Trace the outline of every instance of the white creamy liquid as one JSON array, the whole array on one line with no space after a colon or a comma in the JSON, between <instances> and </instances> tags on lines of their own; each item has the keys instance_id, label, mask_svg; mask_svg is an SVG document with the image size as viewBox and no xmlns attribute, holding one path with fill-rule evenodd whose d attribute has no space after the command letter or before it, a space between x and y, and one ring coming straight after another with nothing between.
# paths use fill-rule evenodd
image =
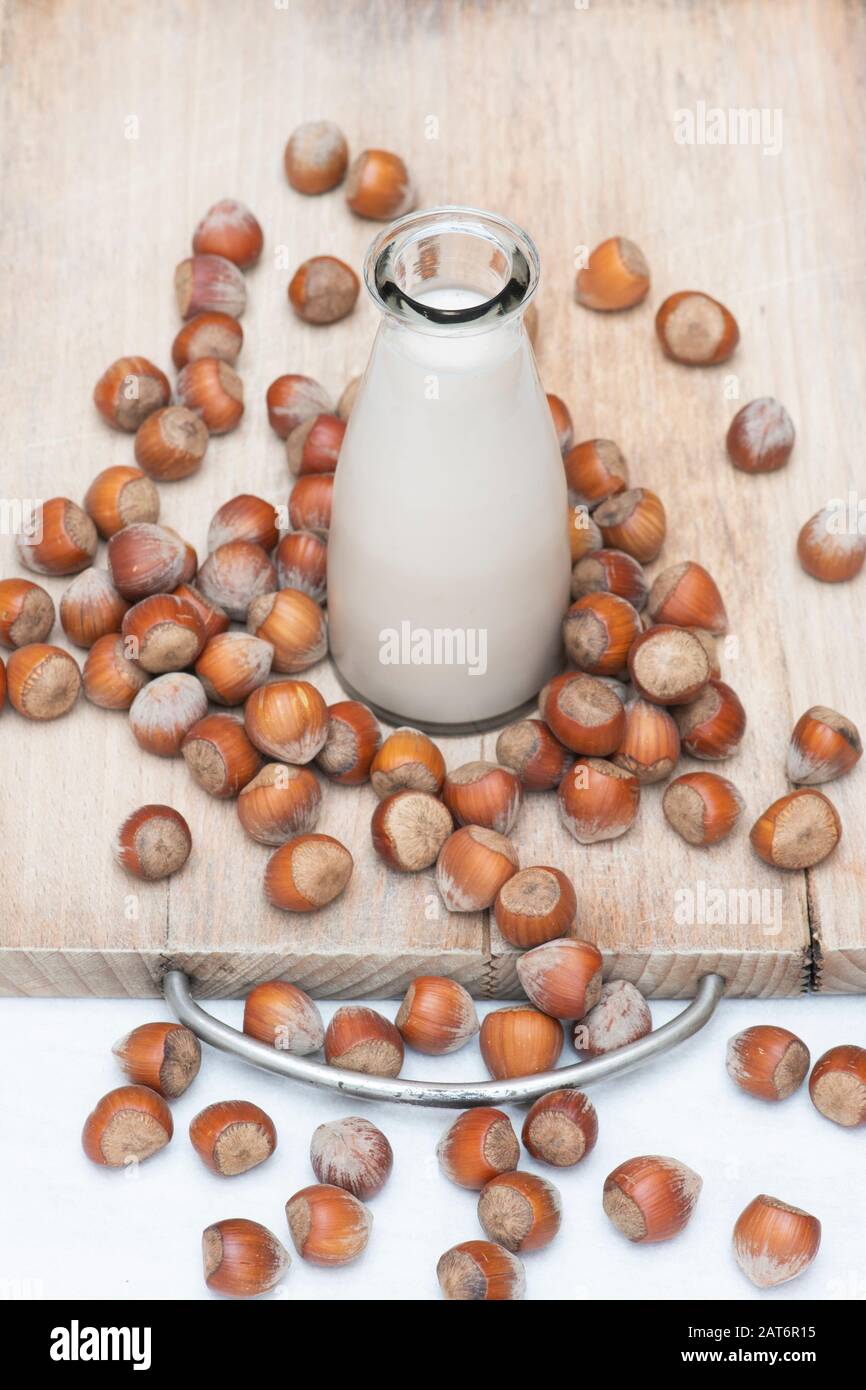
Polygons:
<instances>
[{"instance_id":1,"label":"white creamy liquid","mask_svg":"<svg viewBox=\"0 0 866 1390\"><path fill-rule=\"evenodd\" d=\"M493 719L527 702L561 665L560 627L568 601L570 568L564 471L550 415L527 338L516 320L479 333L466 326L451 334L422 332L385 317L345 437L336 474L328 555L328 595L331 650L342 677L364 698L408 723L457 724ZM431 293L426 301L444 309L484 303L483 295L456 287Z\"/></svg>"}]
</instances>

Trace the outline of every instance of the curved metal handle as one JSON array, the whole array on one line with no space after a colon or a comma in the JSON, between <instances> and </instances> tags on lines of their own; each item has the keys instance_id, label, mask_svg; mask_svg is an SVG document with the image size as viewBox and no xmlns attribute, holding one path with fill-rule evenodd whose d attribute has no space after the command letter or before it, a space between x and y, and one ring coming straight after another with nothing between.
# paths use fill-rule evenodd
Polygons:
<instances>
[{"instance_id":1,"label":"curved metal handle","mask_svg":"<svg viewBox=\"0 0 866 1390\"><path fill-rule=\"evenodd\" d=\"M641 1039L600 1057L531 1076L475 1083L446 1083L384 1078L337 1068L283 1051L262 1043L210 1016L192 1000L189 978L182 971L170 970L164 978L164 997L178 1019L202 1040L263 1069L294 1079L361 1099L442 1108L459 1108L529 1102L552 1090L564 1087L581 1088L631 1069L672 1048L696 1033L710 1020L726 983L718 973L701 977L694 1000L671 1021Z\"/></svg>"}]
</instances>

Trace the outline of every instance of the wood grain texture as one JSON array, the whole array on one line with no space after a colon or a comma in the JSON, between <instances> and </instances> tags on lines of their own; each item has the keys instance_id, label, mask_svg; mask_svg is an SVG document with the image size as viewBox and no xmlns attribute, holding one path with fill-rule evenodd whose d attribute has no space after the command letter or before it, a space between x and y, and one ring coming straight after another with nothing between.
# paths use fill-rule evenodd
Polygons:
<instances>
[{"instance_id":1,"label":"wood grain texture","mask_svg":"<svg viewBox=\"0 0 866 1390\"><path fill-rule=\"evenodd\" d=\"M81 496L97 470L131 460L131 438L104 429L89 399L94 381L113 357L136 351L166 366L177 323L171 276L200 214L220 196L235 195L253 206L266 232L265 255L250 275L242 369L248 407L239 431L212 442L200 476L161 488L163 518L203 551L208 520L221 501L241 490L284 504L290 484L283 451L266 424L264 389L283 370L316 375L335 396L365 364L377 317L364 300L349 319L323 331L298 322L285 301L292 269L310 254L333 253L359 267L376 226L350 216L339 193L307 200L288 189L280 165L286 136L300 120L326 114L344 127L353 150L376 144L401 151L418 181L420 205L463 202L502 211L530 230L543 255L538 356L544 383L572 406L577 437L615 437L629 458L633 479L659 491L668 509L669 537L659 567L697 557L718 577L733 626L723 672L744 700L751 722L739 757L723 767L747 798L746 826L785 789L784 750L793 720L812 703L835 705L864 727L863 580L830 589L803 575L793 553L799 525L829 499L863 487L864 189L853 164L864 132L863 10L843 3L591 4L292 0L292 4L94 0L87 4L6 1L2 13L2 162L8 199L0 226L2 497ZM183 764L139 756L124 719L83 705L54 726L31 726L7 709L0 718L2 817L0 990L10 993L149 993L169 960L190 966L202 994L240 994L252 981L281 973L326 996L398 994L419 969L456 974L478 995L516 992L513 954L481 915L448 916L429 876L411 880L378 871L368 839L373 793L329 788L321 827L351 847L357 866L347 894L313 920L270 910L260 891L266 851L241 835L232 806L214 802L191 783ZM659 788L647 788L639 825L622 841L583 849L558 826L553 798L528 797L516 835L522 863L554 862L576 878L580 931L603 947L608 971L636 980L649 993L686 996L706 969L721 968L733 993L796 994L809 976L811 918L818 988L866 991L866 850L861 771L828 789L846 828L838 853L811 874L778 875L752 856L745 831L707 856L680 844L662 821ZM743 341L727 367L697 372L665 361L653 336L653 311L679 288L705 288L737 314ZM196 850L184 872L163 885L136 886L113 865L108 847L123 816L143 801L169 801L189 818ZM626 315L592 315L571 302L575 251L618 231L639 240L654 271L650 300ZM783 399L798 426L796 452L784 473L756 478L733 472L723 438L737 405L764 393ZM699 104L781 110L782 149L676 143L673 113ZM770 894L768 920L734 924L676 920L698 886ZM494 750L490 736L442 743L449 767ZM0 570L19 574L9 536L0 537ZM310 673L328 699L338 691L325 664ZM66 581L45 582L58 600Z\"/></svg>"}]
</instances>

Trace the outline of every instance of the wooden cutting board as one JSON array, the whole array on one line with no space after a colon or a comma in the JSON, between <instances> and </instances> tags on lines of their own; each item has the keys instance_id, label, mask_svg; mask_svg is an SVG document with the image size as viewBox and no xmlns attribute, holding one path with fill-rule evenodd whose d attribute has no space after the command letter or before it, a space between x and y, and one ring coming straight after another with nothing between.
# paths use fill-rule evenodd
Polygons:
<instances>
[{"instance_id":1,"label":"wooden cutting board","mask_svg":"<svg viewBox=\"0 0 866 1390\"><path fill-rule=\"evenodd\" d=\"M747 798L744 831L709 854L687 848L664 824L658 787L645 791L639 825L617 842L581 848L558 826L554 797L529 797L516 834L522 862L560 865L577 883L580 932L602 946L610 970L655 995L688 996L702 972L721 970L735 995L792 995L804 989L866 991L866 844L862 769L829 789L846 829L837 853L811 874L776 874L752 855L745 828L785 788L784 753L792 722L811 703L831 704L866 726L863 620L866 579L826 588L802 574L793 552L799 525L829 499L863 486L866 192L855 161L864 136L864 13L843 3L490 3L187 0L6 3L2 12L4 216L1 220L3 497L81 496L96 471L132 460L132 438L105 429L90 401L93 382L116 355L139 352L166 366L177 325L171 278L199 215L220 196L235 195L252 205L266 230L266 252L250 278L242 368L248 403L241 429L212 443L200 476L162 488L162 517L203 551L208 520L219 503L240 490L285 503L290 482L282 449L265 422L264 388L281 371L309 372L336 395L364 366L377 320L370 303L333 328L311 328L293 318L285 298L292 269L310 254L335 253L358 267L377 226L350 216L339 193L307 200L289 190L280 167L284 141L300 120L324 114L340 122L354 150L376 144L401 151L418 180L420 206L463 202L508 214L537 239L543 259L538 356L544 384L570 403L578 438L612 436L629 458L633 480L662 494L670 522L662 565L697 557L717 576L733 624L722 670L746 704L750 726L737 759L722 767ZM447 915L429 875L405 879L381 869L368 842L373 794L328 787L321 827L351 847L357 867L346 895L315 918L273 911L261 893L266 851L241 833L233 806L212 801L191 782L183 763L141 756L124 719L81 703L66 720L35 727L7 708L1 716L0 989L7 994L152 995L169 961L192 972L202 995L238 995L254 981L282 973L322 996L396 996L417 972L452 973L478 995L515 995L514 955L483 915ZM704 288L733 309L743 334L738 354L720 370L689 370L662 359L652 315L664 295L681 288ZM196 849L184 872L161 885L135 885L111 861L115 828L136 804L171 802L189 819ZM571 299L575 254L616 232L638 239L653 268L650 300L631 313L606 317L578 309ZM799 431L791 466L776 476L744 477L727 464L723 436L737 405L764 393L786 402ZM781 111L782 148L677 143L676 112L700 106ZM493 754L495 736L442 742L448 765ZM764 895L764 921L730 920L730 893ZM19 573L10 536L0 537L1 572ZM338 687L324 663L310 677L331 700ZM57 601L66 581L45 582Z\"/></svg>"}]
</instances>

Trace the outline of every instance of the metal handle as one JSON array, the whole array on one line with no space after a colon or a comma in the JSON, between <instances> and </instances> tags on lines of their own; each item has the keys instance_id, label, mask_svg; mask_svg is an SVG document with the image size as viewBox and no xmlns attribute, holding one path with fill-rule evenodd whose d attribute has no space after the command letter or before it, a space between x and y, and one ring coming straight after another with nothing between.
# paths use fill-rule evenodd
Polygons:
<instances>
[{"instance_id":1,"label":"metal handle","mask_svg":"<svg viewBox=\"0 0 866 1390\"><path fill-rule=\"evenodd\" d=\"M719 974L708 974L699 980L695 999L671 1021L641 1039L602 1056L540 1074L503 1080L472 1083L446 1083L384 1078L337 1068L282 1051L256 1040L210 1016L192 999L189 977L179 970L170 970L164 978L164 997L178 1019L202 1040L265 1070L361 1099L442 1108L461 1108L532 1101L552 1090L564 1087L581 1088L627 1071L680 1044L702 1028L711 1019L726 983Z\"/></svg>"}]
</instances>

